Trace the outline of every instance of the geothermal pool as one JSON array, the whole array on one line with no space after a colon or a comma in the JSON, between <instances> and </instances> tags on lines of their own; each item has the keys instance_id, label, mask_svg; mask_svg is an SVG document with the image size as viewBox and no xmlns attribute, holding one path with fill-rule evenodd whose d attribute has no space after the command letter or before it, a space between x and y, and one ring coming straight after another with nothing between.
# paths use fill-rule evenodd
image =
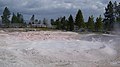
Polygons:
<instances>
[{"instance_id":1,"label":"geothermal pool","mask_svg":"<svg viewBox=\"0 0 120 67\"><path fill-rule=\"evenodd\" d=\"M52 31L28 32L6 32L2 31L1 33L0 31L0 67L120 67L120 37L119 35L103 34L81 34L70 32Z\"/></svg>"}]
</instances>

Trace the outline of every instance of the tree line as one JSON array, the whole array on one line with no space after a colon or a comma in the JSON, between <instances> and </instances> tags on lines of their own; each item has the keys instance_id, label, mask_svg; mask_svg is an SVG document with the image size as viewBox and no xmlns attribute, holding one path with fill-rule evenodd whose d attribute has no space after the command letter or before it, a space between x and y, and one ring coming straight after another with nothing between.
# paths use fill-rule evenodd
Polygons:
<instances>
[{"instance_id":1,"label":"tree line","mask_svg":"<svg viewBox=\"0 0 120 67\"><path fill-rule=\"evenodd\" d=\"M73 31L88 31L92 32L94 31L99 32L106 31L110 31L114 30L114 24L118 24L120 27L120 2L118 5L116 1L113 3L110 1L105 9L104 17L103 19L101 15L96 18L95 19L93 15L89 16L87 23L86 21L85 23L84 18L81 10L79 9L74 19L73 17L70 13L70 15L67 19L65 16L57 18L58 19L52 19L50 20L52 27L52 28L60 30ZM18 13L15 14L15 13L12 14L12 18L10 19L11 14L8 8L9 7L5 7L4 12L3 10L3 15L1 16L2 20L1 28L2 27L9 27L7 28L12 27L40 27L42 26L38 26L42 23L45 26L43 27L47 27L48 24L48 20L45 18L44 17L43 21L35 19L34 15L33 14L28 24L26 23L25 22L22 14Z\"/></svg>"},{"instance_id":2,"label":"tree line","mask_svg":"<svg viewBox=\"0 0 120 67\"><path fill-rule=\"evenodd\" d=\"M87 22L84 21L83 15L81 10L79 9L76 15L75 20L72 16L71 14L67 20L65 16L63 17L61 17L55 20L51 19L51 24L57 29L64 30L73 31L77 30L77 31L81 30L79 31L86 31L84 30L91 31L101 32L104 31L110 31L114 30L114 26L116 23L119 27L120 29L120 2L118 5L116 1L113 3L110 1L105 9L104 17L103 19L101 15L96 18L96 20L95 20L93 15L89 16L89 17Z\"/></svg>"}]
</instances>

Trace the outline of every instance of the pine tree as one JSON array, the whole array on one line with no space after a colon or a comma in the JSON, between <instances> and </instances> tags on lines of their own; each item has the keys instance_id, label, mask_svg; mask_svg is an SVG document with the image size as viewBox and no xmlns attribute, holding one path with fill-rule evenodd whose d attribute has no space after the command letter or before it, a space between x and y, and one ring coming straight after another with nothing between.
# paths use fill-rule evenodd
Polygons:
<instances>
[{"instance_id":1,"label":"pine tree","mask_svg":"<svg viewBox=\"0 0 120 67\"><path fill-rule=\"evenodd\" d=\"M41 24L41 20L40 21L39 19L38 24Z\"/></svg>"},{"instance_id":2,"label":"pine tree","mask_svg":"<svg viewBox=\"0 0 120 67\"><path fill-rule=\"evenodd\" d=\"M48 22L46 18L44 18L43 20L43 24L46 28L48 26Z\"/></svg>"},{"instance_id":3,"label":"pine tree","mask_svg":"<svg viewBox=\"0 0 120 67\"><path fill-rule=\"evenodd\" d=\"M35 16L33 14L32 17L30 19L30 24L34 24L35 18Z\"/></svg>"},{"instance_id":4,"label":"pine tree","mask_svg":"<svg viewBox=\"0 0 120 67\"><path fill-rule=\"evenodd\" d=\"M94 19L93 15L89 17L87 24L87 29L90 31L94 31Z\"/></svg>"},{"instance_id":5,"label":"pine tree","mask_svg":"<svg viewBox=\"0 0 120 67\"><path fill-rule=\"evenodd\" d=\"M15 15L14 12L11 20L11 23L24 23L24 20L22 14L17 13L17 15Z\"/></svg>"},{"instance_id":6,"label":"pine tree","mask_svg":"<svg viewBox=\"0 0 120 67\"><path fill-rule=\"evenodd\" d=\"M11 14L8 8L6 6L3 12L3 15L1 17L2 19L2 23L8 26L10 23L9 17L10 19L10 14Z\"/></svg>"},{"instance_id":7,"label":"pine tree","mask_svg":"<svg viewBox=\"0 0 120 67\"><path fill-rule=\"evenodd\" d=\"M74 21L72 15L70 15L68 19L68 23L69 27L68 27L70 31L73 31L74 29Z\"/></svg>"},{"instance_id":8,"label":"pine tree","mask_svg":"<svg viewBox=\"0 0 120 67\"><path fill-rule=\"evenodd\" d=\"M102 19L101 15L98 17L97 17L95 25L95 29L98 33L98 31L102 31L103 27Z\"/></svg>"},{"instance_id":9,"label":"pine tree","mask_svg":"<svg viewBox=\"0 0 120 67\"><path fill-rule=\"evenodd\" d=\"M113 5L114 9L114 13L115 21L114 26L114 30L119 31L120 25L120 3L118 4L117 4L116 0Z\"/></svg>"},{"instance_id":10,"label":"pine tree","mask_svg":"<svg viewBox=\"0 0 120 67\"><path fill-rule=\"evenodd\" d=\"M118 15L117 21L119 24L119 29L120 27L120 2L118 6L117 5Z\"/></svg>"},{"instance_id":11,"label":"pine tree","mask_svg":"<svg viewBox=\"0 0 120 67\"><path fill-rule=\"evenodd\" d=\"M67 20L66 22L66 17L65 16L61 18L61 28L62 30L66 30Z\"/></svg>"},{"instance_id":12,"label":"pine tree","mask_svg":"<svg viewBox=\"0 0 120 67\"><path fill-rule=\"evenodd\" d=\"M11 21L11 23L17 23L18 21L18 20L17 16L13 13Z\"/></svg>"},{"instance_id":13,"label":"pine tree","mask_svg":"<svg viewBox=\"0 0 120 67\"><path fill-rule=\"evenodd\" d=\"M18 12L16 16L13 12L13 14L11 20L11 25L9 26L16 27L25 27L25 22L24 24L23 16L20 14Z\"/></svg>"},{"instance_id":14,"label":"pine tree","mask_svg":"<svg viewBox=\"0 0 120 67\"><path fill-rule=\"evenodd\" d=\"M17 23L24 23L23 15L19 13L17 13L17 17L18 21Z\"/></svg>"},{"instance_id":15,"label":"pine tree","mask_svg":"<svg viewBox=\"0 0 120 67\"><path fill-rule=\"evenodd\" d=\"M75 25L78 26L79 29L82 28L86 27L85 26L84 19L82 13L83 12L79 9L77 14L76 15L75 21Z\"/></svg>"},{"instance_id":16,"label":"pine tree","mask_svg":"<svg viewBox=\"0 0 120 67\"><path fill-rule=\"evenodd\" d=\"M55 25L55 23L54 19L52 19L50 20L51 24L51 25Z\"/></svg>"},{"instance_id":17,"label":"pine tree","mask_svg":"<svg viewBox=\"0 0 120 67\"><path fill-rule=\"evenodd\" d=\"M118 8L118 20L117 20L119 23L120 25L120 2L117 8Z\"/></svg>"},{"instance_id":18,"label":"pine tree","mask_svg":"<svg viewBox=\"0 0 120 67\"><path fill-rule=\"evenodd\" d=\"M56 29L62 30L61 29L61 22L59 17L56 21Z\"/></svg>"},{"instance_id":19,"label":"pine tree","mask_svg":"<svg viewBox=\"0 0 120 67\"><path fill-rule=\"evenodd\" d=\"M117 21L120 25L120 2L119 5L116 6L116 15L117 13L116 19L116 23Z\"/></svg>"},{"instance_id":20,"label":"pine tree","mask_svg":"<svg viewBox=\"0 0 120 67\"><path fill-rule=\"evenodd\" d=\"M112 29L113 31L114 21L115 23L114 12L113 5L111 1L110 1L106 8L105 9L106 12L104 14L105 17L104 22L104 26L105 30L111 31Z\"/></svg>"},{"instance_id":21,"label":"pine tree","mask_svg":"<svg viewBox=\"0 0 120 67\"><path fill-rule=\"evenodd\" d=\"M39 22L39 20L37 19L35 19L35 24L38 24Z\"/></svg>"}]
</instances>

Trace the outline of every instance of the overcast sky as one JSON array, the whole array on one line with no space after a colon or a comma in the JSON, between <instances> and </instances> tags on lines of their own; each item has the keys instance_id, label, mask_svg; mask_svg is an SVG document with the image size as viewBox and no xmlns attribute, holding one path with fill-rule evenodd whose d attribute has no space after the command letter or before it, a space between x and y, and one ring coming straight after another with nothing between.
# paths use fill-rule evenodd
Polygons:
<instances>
[{"instance_id":1,"label":"overcast sky","mask_svg":"<svg viewBox=\"0 0 120 67\"><path fill-rule=\"evenodd\" d=\"M104 12L104 9L110 0L6 0L0 0L0 15L2 15L2 13L5 7L8 7L10 9L11 13L14 12L19 12L24 15L24 18L29 20L32 14L35 14L36 18L41 19L45 17L48 18L56 18L61 16L65 16L68 17L71 13L74 17L78 9L81 9L83 13L85 20L89 19L88 18L88 16L93 15L96 17L100 15L101 13L101 16ZM115 1L119 2L119 0L117 0ZM111 0L112 1L114 2L115 0Z\"/></svg>"}]
</instances>

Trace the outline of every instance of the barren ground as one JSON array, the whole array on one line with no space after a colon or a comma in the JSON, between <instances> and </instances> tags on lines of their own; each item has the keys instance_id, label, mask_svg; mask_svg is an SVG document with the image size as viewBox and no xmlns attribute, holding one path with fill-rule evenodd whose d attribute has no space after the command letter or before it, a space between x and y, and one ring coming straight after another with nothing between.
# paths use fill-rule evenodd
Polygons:
<instances>
[{"instance_id":1,"label":"barren ground","mask_svg":"<svg viewBox=\"0 0 120 67\"><path fill-rule=\"evenodd\" d=\"M118 35L107 35L103 34L99 35L95 34L79 34L71 32L52 31L28 32L7 32L1 31L0 34L0 67L120 67L120 45L120 36Z\"/></svg>"}]
</instances>

